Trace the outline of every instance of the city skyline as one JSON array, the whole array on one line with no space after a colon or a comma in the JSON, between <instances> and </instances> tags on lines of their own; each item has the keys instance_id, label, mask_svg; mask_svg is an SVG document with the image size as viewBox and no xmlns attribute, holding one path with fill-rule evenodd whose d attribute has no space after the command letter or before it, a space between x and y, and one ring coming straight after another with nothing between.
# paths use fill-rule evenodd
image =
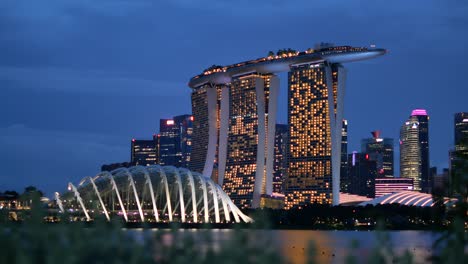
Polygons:
<instances>
[{"instance_id":1,"label":"city skyline","mask_svg":"<svg viewBox=\"0 0 468 264\"><path fill-rule=\"evenodd\" d=\"M5 167L0 175L0 189L22 189L25 185L33 184L44 190L50 195L52 191L63 189L68 181L76 182L84 176L96 174L102 164L128 160L128 143L131 138L143 138L159 130L157 123L158 119L190 112L190 94L185 88L188 77L215 63L225 64L266 55L268 51L283 48L303 49L322 41L360 46L375 44L390 50L384 61L349 64L348 92L345 101L352 102L345 105L345 117L348 121L348 152L359 149L359 141L374 129L385 131L385 136L397 140L400 126L412 109L426 108L431 113L430 142L430 164L440 169L448 167L448 150L453 148L453 113L465 111L467 90L463 88L467 62L458 58L466 53L463 48L468 42L462 31L467 22L462 13L467 10L465 3L403 2L383 8L379 3L367 2L364 11L350 3L344 3L334 9L318 4L324 11L311 18L309 11L316 7L304 2L301 8L280 4L268 8L271 12L254 12L267 6L261 3L252 5L242 2L237 4L223 3L201 10L195 6L179 7L177 3L148 6L124 1L125 8L111 4L107 6L89 6L85 3L52 4L48 5L35 4L35 11L26 16L21 12L26 8L24 0L8 3L0 18L6 30L3 35L7 41L0 42L2 56L0 86L8 100L0 106L3 113L0 122L0 157ZM328 25L306 28L299 25L319 23L331 15L336 17ZM216 17L223 20L223 27L203 27ZM443 61L454 67L443 67L433 72L433 65L438 61ZM225 34L221 42L212 42L212 35ZM234 11L228 16L220 15L226 7ZM398 32L403 28L408 39L402 40ZM278 115L279 123L285 123L287 117ZM252 41L247 42L237 36L243 34ZM199 11L200 19L193 17L194 10ZM169 27L156 26L168 20ZM129 24L121 17L131 17ZM290 21L288 25L282 25L281 20ZM54 155L44 155L44 150L49 151ZM368 96L375 96L375 100L367 100ZM286 105L280 103L279 108L286 109ZM395 147L395 161L399 152ZM252 24L260 26L253 30ZM411 14L402 11L413 10ZM31 43L27 47L21 43Z\"/></svg>"}]
</instances>

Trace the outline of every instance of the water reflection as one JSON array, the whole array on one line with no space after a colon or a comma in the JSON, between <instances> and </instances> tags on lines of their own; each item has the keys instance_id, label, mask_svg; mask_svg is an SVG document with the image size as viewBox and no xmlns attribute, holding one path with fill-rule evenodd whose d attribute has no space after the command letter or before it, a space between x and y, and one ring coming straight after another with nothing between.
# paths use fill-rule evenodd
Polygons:
<instances>
[{"instance_id":1,"label":"water reflection","mask_svg":"<svg viewBox=\"0 0 468 264\"><path fill-rule=\"evenodd\" d=\"M378 244L377 234L376 231L327 231L305 230L244 230L222 229L181 229L174 231L167 229L153 229L150 233L156 232L163 237L162 241L166 246L176 242L172 237L179 236L189 238L198 243L203 243L202 248L206 249L210 248L215 251L219 250L222 246L235 245L229 243L236 238L237 232L245 232L249 241L261 245L267 245L268 249L279 250L287 263L295 263L299 264L306 263L309 252L309 246L311 242L315 245L315 250L313 254L317 263L344 263L349 255L354 255L358 262L365 261L371 254ZM432 254L431 247L436 238L437 234L429 231L390 231L385 234L389 237L385 242L389 242L394 253L400 255L406 250L413 254L413 260L417 263L422 263L427 262L427 258ZM148 232L141 232L141 230L128 230L137 236L141 236ZM355 240L359 246L354 250L351 243Z\"/></svg>"}]
</instances>

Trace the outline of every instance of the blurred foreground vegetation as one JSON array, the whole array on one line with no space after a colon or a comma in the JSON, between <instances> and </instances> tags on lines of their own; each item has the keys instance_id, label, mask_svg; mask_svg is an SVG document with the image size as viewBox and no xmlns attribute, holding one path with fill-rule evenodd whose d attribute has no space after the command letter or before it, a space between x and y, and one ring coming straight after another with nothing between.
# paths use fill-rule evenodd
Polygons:
<instances>
[{"instance_id":1,"label":"blurred foreground vegetation","mask_svg":"<svg viewBox=\"0 0 468 264\"><path fill-rule=\"evenodd\" d=\"M43 223L46 213L38 199L34 199L30 216L21 223L9 221L5 210L0 211L0 263L123 263L282 263L288 263L273 239L273 233L266 230L269 226L268 219L261 214L254 215L257 223L246 229L235 229L229 239L220 239L215 237L208 226L193 233L188 229L182 231L176 224L171 229L159 230L147 229L143 231L134 229L130 230L125 229L122 222L107 222L103 219L96 219L92 225L81 222L72 223L65 221L57 223ZM437 263L468 263L466 248L467 234L464 230L463 224L457 220L449 231L444 234L434 247L435 255L425 261ZM388 234L382 231L376 231L377 241L367 260L356 254L358 245L350 243L349 254L345 263L415 263L415 257L408 251L401 253L394 252ZM308 263L322 263L321 258L316 246L312 242L304 253Z\"/></svg>"}]
</instances>

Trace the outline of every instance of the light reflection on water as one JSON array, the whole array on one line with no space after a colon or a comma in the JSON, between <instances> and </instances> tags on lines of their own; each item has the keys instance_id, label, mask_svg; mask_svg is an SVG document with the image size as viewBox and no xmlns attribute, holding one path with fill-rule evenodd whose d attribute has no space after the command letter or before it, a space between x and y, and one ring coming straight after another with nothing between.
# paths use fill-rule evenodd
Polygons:
<instances>
[{"instance_id":1,"label":"light reflection on water","mask_svg":"<svg viewBox=\"0 0 468 264\"><path fill-rule=\"evenodd\" d=\"M309 245L311 241L315 244L315 255L318 263L344 263L350 254L356 256L359 262L364 262L377 245L377 231L333 231L303 230L245 230L248 234L249 239L263 243L267 243L277 248L288 263L305 263ZM427 258L432 254L432 243L437 239L437 234L429 231L387 231L392 247L393 252L400 255L406 250L413 254L413 258L416 263L423 263L427 262ZM206 246L217 250L222 242L228 241L232 239L237 231L232 229L178 229L177 234L190 236L197 241L204 241L211 244ZM169 229L148 229L152 233L158 231L163 231L163 243L171 244L174 242ZM137 237L141 235L145 229L129 229L128 231L135 233ZM352 250L352 241L356 241L359 244L356 250ZM200 238L208 234L210 238L208 241Z\"/></svg>"}]
</instances>

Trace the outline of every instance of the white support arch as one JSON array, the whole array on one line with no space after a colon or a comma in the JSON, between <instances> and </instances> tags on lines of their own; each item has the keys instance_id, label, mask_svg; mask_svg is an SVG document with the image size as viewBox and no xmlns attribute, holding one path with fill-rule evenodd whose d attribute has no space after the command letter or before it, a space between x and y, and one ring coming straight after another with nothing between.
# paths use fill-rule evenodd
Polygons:
<instances>
[{"instance_id":1,"label":"white support arch","mask_svg":"<svg viewBox=\"0 0 468 264\"><path fill-rule=\"evenodd\" d=\"M184 199L183 194L182 180L178 169L175 167L171 166L168 168L171 168L174 173L176 178L176 182L178 186L180 208L181 222L184 223L186 219L185 218L186 216Z\"/></svg>"},{"instance_id":2,"label":"white support arch","mask_svg":"<svg viewBox=\"0 0 468 264\"><path fill-rule=\"evenodd\" d=\"M73 192L80 205L81 206L84 213L86 217L87 221L89 221L91 220L86 208L78 190L77 189L72 183L69 183L69 186L70 188Z\"/></svg>"},{"instance_id":3,"label":"white support arch","mask_svg":"<svg viewBox=\"0 0 468 264\"><path fill-rule=\"evenodd\" d=\"M208 223L209 221L209 213L208 202L207 185L203 175L197 175L199 178L201 182L201 187L203 191L204 212L204 217L205 223Z\"/></svg>"},{"instance_id":4,"label":"white support arch","mask_svg":"<svg viewBox=\"0 0 468 264\"><path fill-rule=\"evenodd\" d=\"M236 210L235 209L236 207L230 199L224 192L223 194L224 198L228 201L228 205L230 209L230 210L232 213L237 224L238 223L240 222L239 216Z\"/></svg>"},{"instance_id":5,"label":"white support arch","mask_svg":"<svg viewBox=\"0 0 468 264\"><path fill-rule=\"evenodd\" d=\"M103 208L93 212L104 214L109 221L113 212L123 217L127 223L130 217L129 209L136 218L139 212L139 221L144 222L146 217L145 212L150 211L151 203L156 222L167 221L194 222L194 223L253 222L250 218L242 213L218 184L211 179L205 177L201 174L182 168L167 166L152 165L148 167L138 166L133 166L129 168L121 168L111 171L104 171L93 177L86 177L81 180L79 187L69 183L68 188L70 195L74 195L73 209L86 216L86 221L92 221L92 216L86 206L90 207L86 202L99 204ZM54 193L60 212L66 212L68 204L62 204L59 193ZM150 192L152 201L141 196L147 197ZM180 206L181 217L178 216ZM147 220L153 219L151 215ZM134 207L138 207L138 213ZM118 188L123 189L121 193Z\"/></svg>"},{"instance_id":6,"label":"white support arch","mask_svg":"<svg viewBox=\"0 0 468 264\"><path fill-rule=\"evenodd\" d=\"M192 174L190 170L186 169L182 169L187 175L189 182L191 190L192 198L192 211L193 219L194 223L197 223L198 221L197 202L196 197L195 182Z\"/></svg>"},{"instance_id":7,"label":"white support arch","mask_svg":"<svg viewBox=\"0 0 468 264\"><path fill-rule=\"evenodd\" d=\"M92 177L88 177L88 179L92 185L93 188L97 196L105 214L107 221L110 221L110 217L107 210L105 205L101 197L98 189L95 183L93 178Z\"/></svg>"},{"instance_id":8,"label":"white support arch","mask_svg":"<svg viewBox=\"0 0 468 264\"><path fill-rule=\"evenodd\" d=\"M141 205L139 199L138 194L133 177L132 173L126 168L121 168L120 170L124 172L127 175L129 183L132 188L137 205L137 206L141 221L144 222L144 216Z\"/></svg>"},{"instance_id":9,"label":"white support arch","mask_svg":"<svg viewBox=\"0 0 468 264\"><path fill-rule=\"evenodd\" d=\"M226 222L230 222L230 216L229 211L227 207L227 203L226 203L225 199L222 194L223 192L220 186L218 185L216 185L218 195L217 193L217 195L221 200L222 201L223 209L225 216L225 220Z\"/></svg>"},{"instance_id":10,"label":"white support arch","mask_svg":"<svg viewBox=\"0 0 468 264\"><path fill-rule=\"evenodd\" d=\"M150 193L152 201L153 209L156 222L159 222L159 215L157 207L156 200L155 196L152 182L149 174L148 169L142 166L141 167L139 166L140 169L144 172L145 178L145 184L147 184L150 191Z\"/></svg>"},{"instance_id":11,"label":"white support arch","mask_svg":"<svg viewBox=\"0 0 468 264\"><path fill-rule=\"evenodd\" d=\"M173 214L172 210L170 194L169 189L168 182L166 174L164 170L161 166L157 165L154 167L158 169L163 182L166 194L166 204L168 209L169 221L173 221Z\"/></svg>"},{"instance_id":12,"label":"white support arch","mask_svg":"<svg viewBox=\"0 0 468 264\"><path fill-rule=\"evenodd\" d=\"M114 189L119 202L120 208L121 206L121 211L123 215L126 222L128 222L128 216L121 198L120 193L117 186L116 182L115 182L113 174L109 172L105 171L101 173L110 179L110 181L113 189Z\"/></svg>"},{"instance_id":13,"label":"white support arch","mask_svg":"<svg viewBox=\"0 0 468 264\"><path fill-rule=\"evenodd\" d=\"M63 204L60 198L60 194L57 192L55 192L55 197L58 207L59 205L60 212L64 213L65 212L64 209Z\"/></svg>"},{"instance_id":14,"label":"white support arch","mask_svg":"<svg viewBox=\"0 0 468 264\"><path fill-rule=\"evenodd\" d=\"M234 209L237 213L242 219L244 222L249 223L253 222L253 220L249 217L243 214L238 207L234 207Z\"/></svg>"},{"instance_id":15,"label":"white support arch","mask_svg":"<svg viewBox=\"0 0 468 264\"><path fill-rule=\"evenodd\" d=\"M215 214L215 223L220 223L220 219L219 208L218 202L217 189L214 184L213 181L208 181L210 188L212 193L214 206Z\"/></svg>"}]
</instances>

